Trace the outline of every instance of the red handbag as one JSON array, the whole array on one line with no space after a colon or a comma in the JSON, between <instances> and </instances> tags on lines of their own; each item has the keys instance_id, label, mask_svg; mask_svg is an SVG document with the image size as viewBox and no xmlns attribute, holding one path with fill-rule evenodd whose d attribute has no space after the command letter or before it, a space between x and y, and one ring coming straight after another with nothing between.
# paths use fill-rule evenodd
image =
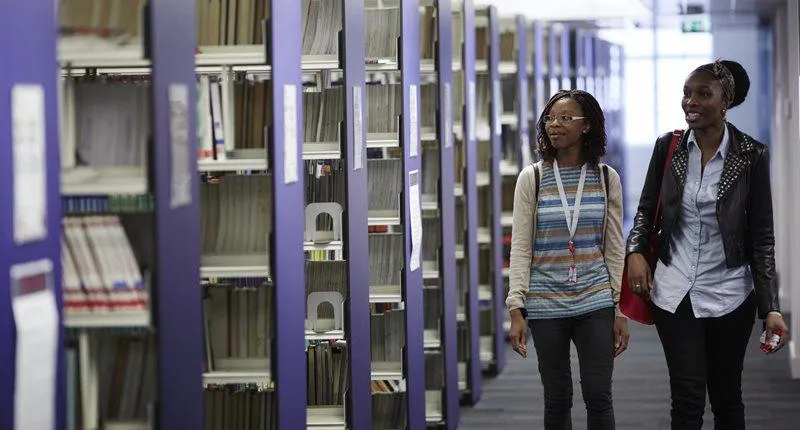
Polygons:
<instances>
[{"instance_id":1,"label":"red handbag","mask_svg":"<svg viewBox=\"0 0 800 430\"><path fill-rule=\"evenodd\" d=\"M641 297L634 294L631 289L628 283L628 266L626 257L621 283L620 301L619 305L621 313L630 319L640 323L649 325L653 324L653 316L651 307L649 302ZM644 254L645 258L651 269L653 274L657 263L660 237L659 233L658 222L660 217L661 201L661 194L659 190L659 196L656 210L653 222L653 227L649 242L649 250ZM683 134L683 130L674 130L670 145L662 174L662 183L668 165Z\"/></svg>"}]
</instances>

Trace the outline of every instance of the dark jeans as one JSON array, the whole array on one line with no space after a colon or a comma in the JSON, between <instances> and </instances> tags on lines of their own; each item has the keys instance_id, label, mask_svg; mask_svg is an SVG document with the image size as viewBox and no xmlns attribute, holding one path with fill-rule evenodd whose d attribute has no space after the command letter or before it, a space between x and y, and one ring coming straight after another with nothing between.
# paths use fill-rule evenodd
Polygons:
<instances>
[{"instance_id":1,"label":"dark jeans","mask_svg":"<svg viewBox=\"0 0 800 430\"><path fill-rule=\"evenodd\" d=\"M744 408L741 391L741 378L745 353L754 323L756 308L755 297L752 293L743 304L733 312L719 318L696 318L693 313L688 293L674 314L654 306L654 320L664 351L669 371L672 403L671 417L673 430L698 430L702 427L707 389L714 416L715 430L734 430L745 429Z\"/></svg>"},{"instance_id":2,"label":"dark jeans","mask_svg":"<svg viewBox=\"0 0 800 430\"><path fill-rule=\"evenodd\" d=\"M544 390L545 404L544 430L572 430L571 414L573 391L570 361L570 342L575 342L580 368L581 388L587 411L587 430L614 430L615 423L612 399L612 385L614 341L613 326L615 316L613 308L607 308L576 317L552 319L530 320L529 325L538 359L539 369Z\"/></svg>"}]
</instances>

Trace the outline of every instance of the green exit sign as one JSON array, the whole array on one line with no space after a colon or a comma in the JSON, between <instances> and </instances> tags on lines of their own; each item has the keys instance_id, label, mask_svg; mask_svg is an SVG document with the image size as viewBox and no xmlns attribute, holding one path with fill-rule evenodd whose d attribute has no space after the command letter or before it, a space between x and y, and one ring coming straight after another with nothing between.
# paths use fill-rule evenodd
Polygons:
<instances>
[{"instance_id":1,"label":"green exit sign","mask_svg":"<svg viewBox=\"0 0 800 430\"><path fill-rule=\"evenodd\" d=\"M687 33L705 33L711 31L711 25L710 18L706 15L688 15L683 18L681 25L682 32Z\"/></svg>"}]
</instances>

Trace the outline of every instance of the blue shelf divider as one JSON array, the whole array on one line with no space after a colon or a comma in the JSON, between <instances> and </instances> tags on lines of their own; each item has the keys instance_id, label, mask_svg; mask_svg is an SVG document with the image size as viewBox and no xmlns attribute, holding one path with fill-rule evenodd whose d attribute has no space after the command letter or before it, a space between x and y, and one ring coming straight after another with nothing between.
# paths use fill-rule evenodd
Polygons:
<instances>
[{"instance_id":1,"label":"blue shelf divider","mask_svg":"<svg viewBox=\"0 0 800 430\"><path fill-rule=\"evenodd\" d=\"M345 305L345 336L348 343L349 381L345 407L348 427L353 430L366 430L372 427L371 393L370 388L371 368L369 296L369 255L367 221L368 210L366 127L365 49L364 0L342 0L343 29L339 45L340 65L344 72L345 104L345 125L341 139L347 172L347 204L344 221L345 255L348 266L348 294ZM357 97L361 115L357 118L354 109ZM356 136L357 129L362 132Z\"/></svg>"},{"instance_id":2,"label":"blue shelf divider","mask_svg":"<svg viewBox=\"0 0 800 430\"><path fill-rule=\"evenodd\" d=\"M58 104L56 48L57 32L52 1L30 0L22 2L8 2L0 15L0 33L6 41L0 48L0 55L7 60L0 70L0 86L3 96L0 105L0 164L0 176L7 189L0 196L0 273L3 280L0 293L0 377L4 382L0 391L0 429L12 429L19 418L14 416L15 407L16 329L12 308L12 293L10 285L10 269L16 265L48 259L51 265L50 280L60 319L62 306L60 250L61 220ZM19 245L14 240L14 155L12 135L12 90L17 85L34 85L40 87L44 97L43 116L39 115L44 135L43 160L44 198L46 237ZM64 330L59 326L57 342L56 377L53 383L54 399L42 399L43 406L53 407L55 429L63 430L65 421L65 377Z\"/></svg>"},{"instance_id":3,"label":"blue shelf divider","mask_svg":"<svg viewBox=\"0 0 800 430\"><path fill-rule=\"evenodd\" d=\"M163 429L184 428L203 428L203 395L200 360L203 356L200 275L200 232L199 181L192 180L197 164L195 145L175 146L174 152L170 126L173 120L185 121L186 131L196 130L194 114L190 114L196 105L196 81L194 69L195 29L195 5L193 0L152 0L146 10L146 26L150 31L145 38L152 65L152 116L153 132L150 150L153 160L150 185L155 201L155 244L156 262L154 274L154 316L158 353L157 367L158 393L156 426ZM179 205L173 202L172 183L185 174L188 181L191 199ZM179 100L171 99L170 91L186 91L185 111L176 113L173 108L181 109ZM174 166L184 166L186 172L173 172ZM185 157L186 164L173 162L176 157Z\"/></svg>"},{"instance_id":4,"label":"blue shelf divider","mask_svg":"<svg viewBox=\"0 0 800 430\"><path fill-rule=\"evenodd\" d=\"M454 99L452 55L452 0L437 0L437 35L435 63L438 87L437 120L437 140L439 144L440 165L439 198L441 234L440 267L442 298L441 343L443 351L444 371L443 416L446 429L453 430L458 427L459 417L458 367L456 306L458 289L457 285L455 247L455 226L456 222L454 189L455 177L454 167L453 104Z\"/></svg>"},{"instance_id":5,"label":"blue shelf divider","mask_svg":"<svg viewBox=\"0 0 800 430\"><path fill-rule=\"evenodd\" d=\"M561 89L569 90L574 88L573 84L574 84L573 78L575 71L574 64L571 60L570 27L566 24L562 24L559 29L558 33L560 45L559 44L560 53Z\"/></svg>"},{"instance_id":6,"label":"blue shelf divider","mask_svg":"<svg viewBox=\"0 0 800 430\"><path fill-rule=\"evenodd\" d=\"M271 266L275 288L274 308L276 327L272 348L272 372L277 392L276 408L277 414L277 428L306 428L307 381L306 368L304 313L299 311L306 308L305 280L305 268L303 247L304 233L303 217L297 215L304 213L304 180L302 154L302 120L301 36L294 23L301 22L301 3L295 0L271 0L267 60L271 66L271 76L273 88L272 105L273 117L269 149L269 160L273 160L274 227L270 245Z\"/></svg>"},{"instance_id":7,"label":"blue shelf divider","mask_svg":"<svg viewBox=\"0 0 800 430\"><path fill-rule=\"evenodd\" d=\"M533 91L534 96L532 105L533 113L531 124L532 138L534 153L538 145L538 132L537 123L546 103L550 96L547 89L549 80L548 72L549 66L546 51L547 44L545 24L539 20L532 23L533 43L533 56L532 61L533 67L532 71L534 88Z\"/></svg>"},{"instance_id":8,"label":"blue shelf divider","mask_svg":"<svg viewBox=\"0 0 800 430\"><path fill-rule=\"evenodd\" d=\"M530 114L530 91L529 84L530 80L529 69L529 65L532 60L528 55L529 51L528 24L523 14L515 16L517 51L516 59L517 63L517 99L516 110L518 129L518 140L519 138L516 161L520 170L532 162L533 147L531 148L529 116Z\"/></svg>"},{"instance_id":9,"label":"blue shelf divider","mask_svg":"<svg viewBox=\"0 0 800 430\"><path fill-rule=\"evenodd\" d=\"M421 203L421 159L422 153L420 137L420 59L419 0L403 0L401 4L401 14L400 67L402 76L403 108L401 143L403 150L403 181L404 185L402 203L404 213L403 224L405 231L405 254L403 297L405 304L406 327L404 353L404 375L406 379L407 428L425 428L425 383L423 295L422 286L422 256L421 249L416 250L417 260L412 262L413 235L411 221L414 217L421 223L421 205L416 205L417 214L412 214L410 202L412 198ZM416 246L422 247L422 238ZM412 180L416 185L412 191Z\"/></svg>"},{"instance_id":10,"label":"blue shelf divider","mask_svg":"<svg viewBox=\"0 0 800 430\"><path fill-rule=\"evenodd\" d=\"M492 292L492 301L493 337L492 341L493 359L490 368L490 373L499 374L505 366L505 338L503 329L505 286L502 275L503 261L503 238L501 225L502 203L502 175L500 171L500 165L503 158L501 144L502 125L501 118L503 108L502 103L501 77L499 68L500 58L500 43L499 30L500 24L496 7L490 6L488 10L488 37L489 41L488 54L488 68L490 87L490 124L491 164L490 172L491 190L491 222L490 226L491 242L491 254L492 258L490 276Z\"/></svg>"}]
</instances>

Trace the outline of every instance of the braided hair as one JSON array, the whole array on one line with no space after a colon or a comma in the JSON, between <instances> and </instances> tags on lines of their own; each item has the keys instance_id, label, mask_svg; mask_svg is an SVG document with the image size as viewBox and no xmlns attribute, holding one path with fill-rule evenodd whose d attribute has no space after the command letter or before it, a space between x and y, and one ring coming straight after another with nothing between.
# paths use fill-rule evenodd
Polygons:
<instances>
[{"instance_id":1,"label":"braided hair","mask_svg":"<svg viewBox=\"0 0 800 430\"><path fill-rule=\"evenodd\" d=\"M550 163L555 159L557 150L552 145L545 127L544 117L548 115L553 105L560 100L570 98L579 104L590 125L588 132L582 135L581 156L583 162L596 166L606 153L607 138L606 134L604 113L594 96L584 90L561 90L552 96L544 108L542 114L537 123L538 136L537 141L539 154L542 160Z\"/></svg>"}]
</instances>

